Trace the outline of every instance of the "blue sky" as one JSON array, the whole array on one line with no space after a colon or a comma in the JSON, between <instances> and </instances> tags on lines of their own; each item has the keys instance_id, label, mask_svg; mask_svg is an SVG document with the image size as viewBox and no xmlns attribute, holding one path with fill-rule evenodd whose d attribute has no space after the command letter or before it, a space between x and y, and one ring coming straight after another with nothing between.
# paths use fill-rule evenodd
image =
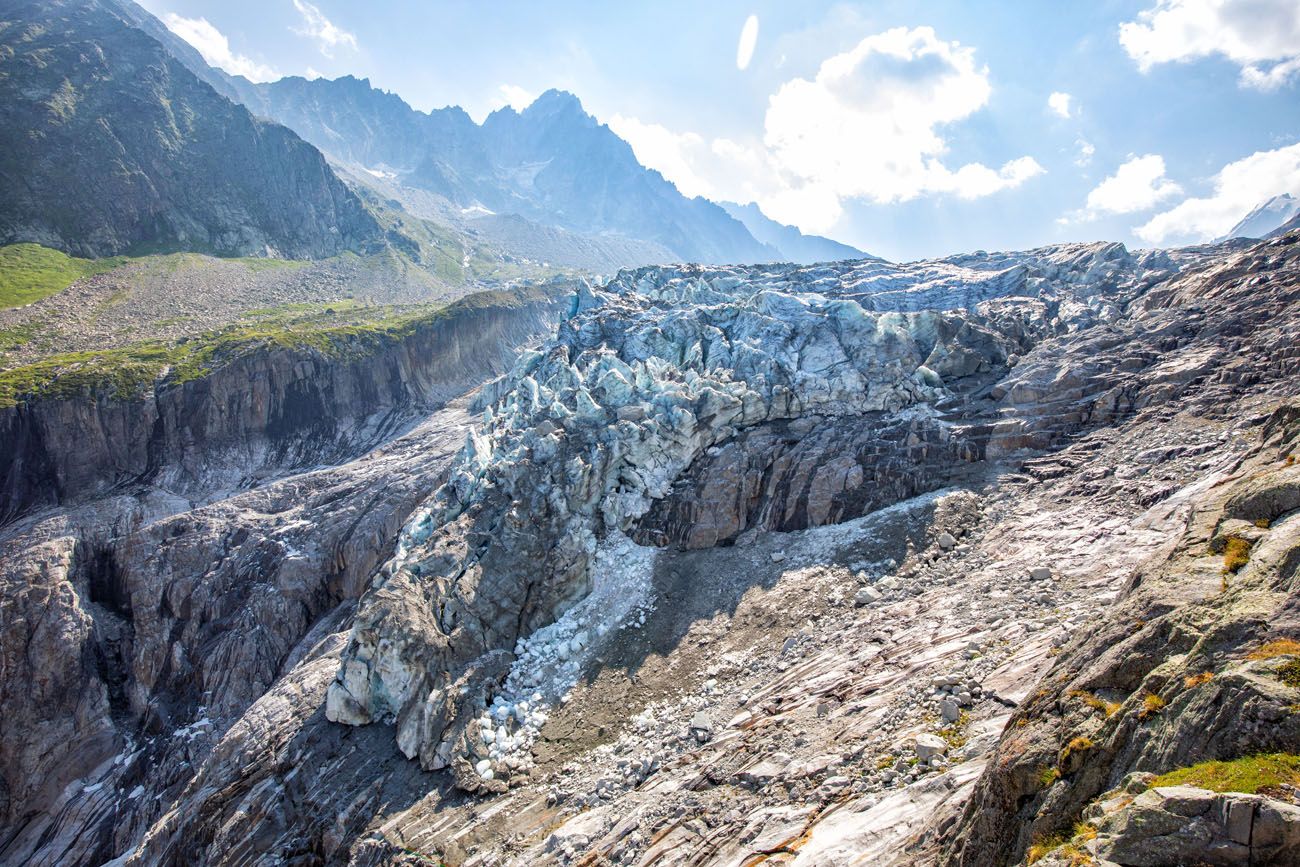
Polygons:
<instances>
[{"instance_id":1,"label":"blue sky","mask_svg":"<svg viewBox=\"0 0 1300 867\"><path fill-rule=\"evenodd\" d=\"M1300 192L1300 3L1295 0L1091 0L1087 2L731 2L579 3L314 0L145 0L144 5L223 68L255 77L355 74L423 109L458 103L477 118L506 103L520 106L550 86L575 92L590 112L629 140L643 162L659 169L686 193L757 202L772 216L897 260L981 249L1011 249L1064 240L1116 239L1134 246L1170 245L1213 238L1270 195ZM739 57L742 31L751 17L752 53Z\"/></svg>"}]
</instances>

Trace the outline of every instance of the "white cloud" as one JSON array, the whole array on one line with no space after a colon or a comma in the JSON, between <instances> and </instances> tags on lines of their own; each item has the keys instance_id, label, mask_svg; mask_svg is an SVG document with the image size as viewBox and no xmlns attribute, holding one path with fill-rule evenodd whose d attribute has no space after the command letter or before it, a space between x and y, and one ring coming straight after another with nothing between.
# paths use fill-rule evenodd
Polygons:
<instances>
[{"instance_id":1,"label":"white cloud","mask_svg":"<svg viewBox=\"0 0 1300 867\"><path fill-rule=\"evenodd\" d=\"M704 137L692 132L677 133L659 124L643 122L636 118L616 114L608 120L609 127L621 138L629 143L642 164L658 171L674 183L682 194L688 196L724 197L717 187L697 173L696 166L709 160L709 144Z\"/></svg>"},{"instance_id":2,"label":"white cloud","mask_svg":"<svg viewBox=\"0 0 1300 867\"><path fill-rule=\"evenodd\" d=\"M1114 175L1108 177L1089 193L1082 217L1086 219L1107 215L1134 213L1151 209L1160 202L1181 194L1183 189L1179 185L1165 176L1165 163L1160 155L1151 154L1142 156L1132 156L1118 168Z\"/></svg>"},{"instance_id":3,"label":"white cloud","mask_svg":"<svg viewBox=\"0 0 1300 867\"><path fill-rule=\"evenodd\" d=\"M881 203L904 202L924 195L951 194L970 200L1019 185L1044 171L1035 159L1024 155L995 168L975 162L952 168L943 161L948 149L941 127L967 118L986 104L991 90L986 69L976 66L973 50L939 40L931 28L895 29L864 39L853 49L825 60L813 81L798 77L782 85L769 99L762 140L708 139L694 132L679 132L621 115L609 121L612 129L631 144L640 160L675 182L684 193L741 202L756 201L769 216L812 232L827 232L840 217L845 200L858 199Z\"/></svg>"},{"instance_id":4,"label":"white cloud","mask_svg":"<svg viewBox=\"0 0 1300 867\"><path fill-rule=\"evenodd\" d=\"M746 69L752 60L757 41L759 25L759 21L757 15L750 15L745 21L740 34L737 48L736 63L738 69L742 71Z\"/></svg>"},{"instance_id":5,"label":"white cloud","mask_svg":"<svg viewBox=\"0 0 1300 867\"><path fill-rule=\"evenodd\" d=\"M358 47L355 35L335 25L314 5L304 0L293 0L293 5L303 19L301 28L294 28L294 32L316 40L321 54L332 59L334 50L339 47L345 47L355 51Z\"/></svg>"},{"instance_id":6,"label":"white cloud","mask_svg":"<svg viewBox=\"0 0 1300 867\"><path fill-rule=\"evenodd\" d=\"M1300 196L1300 142L1292 145L1268 151L1260 151L1225 166L1213 178L1213 193L1203 197L1188 198L1169 210L1158 214L1134 232L1150 244L1161 244L1171 239L1175 241L1205 241L1221 236L1254 208L1275 195L1286 193Z\"/></svg>"},{"instance_id":7,"label":"white cloud","mask_svg":"<svg viewBox=\"0 0 1300 867\"><path fill-rule=\"evenodd\" d=\"M493 110L507 106L511 107L517 111L521 111L533 103L537 99L537 94L515 85L509 84L503 84L498 87L498 94L492 101Z\"/></svg>"},{"instance_id":8,"label":"white cloud","mask_svg":"<svg viewBox=\"0 0 1300 867\"><path fill-rule=\"evenodd\" d=\"M1030 156L1016 159L995 170L975 162L953 170L942 162L948 147L940 128L970 116L986 104L991 93L987 69L976 65L973 49L939 40L929 26L912 29L896 28L863 40L851 50L825 60L813 81L798 78L783 85L771 98L765 121L765 142L783 172L794 179L793 186L824 186L843 198L862 198L879 203L901 202L931 193L949 193L972 199L1018 184L1044 171Z\"/></svg>"},{"instance_id":9,"label":"white cloud","mask_svg":"<svg viewBox=\"0 0 1300 867\"><path fill-rule=\"evenodd\" d=\"M230 74L243 76L254 82L265 82L277 79L281 76L272 68L232 51L226 36L204 18L189 19L168 12L164 17L164 22L171 31L195 48L209 65L219 68Z\"/></svg>"},{"instance_id":10,"label":"white cloud","mask_svg":"<svg viewBox=\"0 0 1300 867\"><path fill-rule=\"evenodd\" d=\"M1048 107L1051 112L1062 118L1070 118L1072 111L1072 96L1064 92L1052 92L1048 98Z\"/></svg>"},{"instance_id":11,"label":"white cloud","mask_svg":"<svg viewBox=\"0 0 1300 867\"><path fill-rule=\"evenodd\" d=\"M1279 88L1300 70L1300 4L1293 0L1157 0L1155 6L1138 14L1137 20L1121 24L1119 34L1120 43L1144 73L1157 63L1183 62L1218 54L1241 66L1240 81L1243 86L1265 89Z\"/></svg>"},{"instance_id":12,"label":"white cloud","mask_svg":"<svg viewBox=\"0 0 1300 867\"><path fill-rule=\"evenodd\" d=\"M1077 166L1084 167L1090 164L1095 153L1095 147L1092 143L1081 137L1076 139L1077 154L1074 161Z\"/></svg>"}]
</instances>

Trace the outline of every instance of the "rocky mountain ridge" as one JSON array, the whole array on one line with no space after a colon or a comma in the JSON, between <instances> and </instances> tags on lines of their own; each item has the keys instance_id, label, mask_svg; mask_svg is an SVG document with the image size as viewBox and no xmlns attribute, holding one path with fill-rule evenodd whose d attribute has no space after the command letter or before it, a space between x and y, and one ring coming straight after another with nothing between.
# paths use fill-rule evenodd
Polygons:
<instances>
[{"instance_id":1,"label":"rocky mountain ridge","mask_svg":"<svg viewBox=\"0 0 1300 867\"><path fill-rule=\"evenodd\" d=\"M743 223L756 240L778 251L783 260L799 264L810 264L851 259L876 258L856 248L824 237L803 234L797 227L782 224L767 217L756 203L740 204L720 201L719 205L732 216Z\"/></svg>"},{"instance_id":2,"label":"rocky mountain ridge","mask_svg":"<svg viewBox=\"0 0 1300 867\"><path fill-rule=\"evenodd\" d=\"M642 168L627 144L585 112L576 96L550 90L521 112L502 107L477 125L459 106L418 113L395 95L372 88L369 81L346 76L336 80L289 78L266 84L240 83L241 96L253 111L285 124L342 162L393 175L401 184L439 195L466 216L480 211L519 217L571 231L595 235L612 234L665 246L681 261L749 261L773 255L720 207L702 199L687 199L656 172Z\"/></svg>"},{"instance_id":3,"label":"rocky mountain ridge","mask_svg":"<svg viewBox=\"0 0 1300 867\"><path fill-rule=\"evenodd\" d=\"M32 241L85 257L173 250L316 259L345 251L366 252L383 245L383 232L355 195L336 178L320 153L283 127L260 120L211 90L108 0L58 0L7 5L0 37L0 121L5 159L0 175L0 243Z\"/></svg>"},{"instance_id":4,"label":"rocky mountain ridge","mask_svg":"<svg viewBox=\"0 0 1300 867\"><path fill-rule=\"evenodd\" d=\"M1262 238L1269 237L1290 221L1300 215L1300 201L1288 193L1284 193L1272 197L1255 208L1244 217L1225 235L1223 239L1240 238Z\"/></svg>"}]
</instances>

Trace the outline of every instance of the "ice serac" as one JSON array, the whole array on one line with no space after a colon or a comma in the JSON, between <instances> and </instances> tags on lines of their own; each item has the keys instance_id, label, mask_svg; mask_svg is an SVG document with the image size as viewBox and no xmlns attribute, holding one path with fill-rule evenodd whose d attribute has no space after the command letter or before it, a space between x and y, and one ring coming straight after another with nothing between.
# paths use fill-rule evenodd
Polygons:
<instances>
[{"instance_id":1,"label":"ice serac","mask_svg":"<svg viewBox=\"0 0 1300 867\"><path fill-rule=\"evenodd\" d=\"M905 444L923 429L938 442L949 436L938 411L956 394L979 392L1004 375L1017 353L1045 337L1105 321L1123 293L1177 269L1176 263L1134 258L1120 245L1074 245L1010 257L981 256L906 267L873 261L806 268L648 268L623 272L600 291L581 290L552 344L523 357L509 375L486 387L480 400L481 416L447 482L406 526L394 557L383 567L362 601L326 705L329 719L344 723L395 722L398 746L428 769L452 766L466 787L502 785L510 770L487 763L487 748L471 726L506 673L518 642L563 614L591 589L593 557L601 541L616 531L655 541L701 543L700 539L656 531L692 523L653 514L691 467L707 476L709 458L764 436L793 437L815 425L856 424ZM797 511L764 526L790 529L853 517L893 499L867 496L830 503L831 493L862 485L861 465L846 465ZM982 454L956 448L947 456L957 465ZM730 526L702 544L731 537L744 526ZM901 484L898 499L918 486Z\"/></svg>"}]
</instances>

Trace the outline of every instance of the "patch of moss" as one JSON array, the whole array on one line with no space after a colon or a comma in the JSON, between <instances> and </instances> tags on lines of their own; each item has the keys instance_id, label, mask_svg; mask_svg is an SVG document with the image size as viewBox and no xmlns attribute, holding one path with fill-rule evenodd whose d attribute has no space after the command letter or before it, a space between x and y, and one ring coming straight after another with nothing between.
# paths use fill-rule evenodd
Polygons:
<instances>
[{"instance_id":1,"label":"patch of moss","mask_svg":"<svg viewBox=\"0 0 1300 867\"><path fill-rule=\"evenodd\" d=\"M46 324L38 322L27 322L10 328L0 329L0 353L7 352L18 348L37 338L40 334L46 330Z\"/></svg>"},{"instance_id":2,"label":"patch of moss","mask_svg":"<svg viewBox=\"0 0 1300 867\"><path fill-rule=\"evenodd\" d=\"M1212 671L1205 671L1198 674L1184 677L1184 687L1187 689L1193 689L1210 681L1214 675Z\"/></svg>"},{"instance_id":3,"label":"patch of moss","mask_svg":"<svg viewBox=\"0 0 1300 867\"><path fill-rule=\"evenodd\" d=\"M1281 656L1300 656L1300 641L1284 638L1267 642L1248 654L1247 658L1253 660L1262 660L1274 658Z\"/></svg>"},{"instance_id":4,"label":"patch of moss","mask_svg":"<svg viewBox=\"0 0 1300 867\"><path fill-rule=\"evenodd\" d=\"M29 243L23 243L0 247L0 310L25 305L57 293L81 278L111 270L128 261L122 257L94 260L71 257L60 251Z\"/></svg>"},{"instance_id":5,"label":"patch of moss","mask_svg":"<svg viewBox=\"0 0 1300 867\"><path fill-rule=\"evenodd\" d=\"M937 734L948 744L949 750L955 750L964 746L968 741L965 731L970 719L970 714L963 710L956 721L949 725L938 730Z\"/></svg>"},{"instance_id":6,"label":"patch of moss","mask_svg":"<svg viewBox=\"0 0 1300 867\"><path fill-rule=\"evenodd\" d=\"M1192 786L1218 792L1237 792L1255 794L1262 788L1281 785L1300 785L1300 755L1275 753L1245 757L1229 761L1210 761L1175 770L1158 777L1152 782L1152 787L1175 786Z\"/></svg>"},{"instance_id":7,"label":"patch of moss","mask_svg":"<svg viewBox=\"0 0 1300 867\"><path fill-rule=\"evenodd\" d=\"M1094 710L1103 712L1106 717L1113 716L1120 708L1120 703L1105 700L1094 694L1083 690L1072 690L1069 695L1080 700L1086 706Z\"/></svg>"},{"instance_id":8,"label":"patch of moss","mask_svg":"<svg viewBox=\"0 0 1300 867\"><path fill-rule=\"evenodd\" d=\"M1072 739L1062 750L1059 757L1058 764L1061 767L1065 767L1072 754L1085 752L1094 748L1095 744L1091 739L1085 736L1079 736Z\"/></svg>"},{"instance_id":9,"label":"patch of moss","mask_svg":"<svg viewBox=\"0 0 1300 867\"><path fill-rule=\"evenodd\" d=\"M1281 682L1290 687L1296 689L1300 689L1300 660L1292 660L1279 667L1275 672L1276 675Z\"/></svg>"},{"instance_id":10,"label":"patch of moss","mask_svg":"<svg viewBox=\"0 0 1300 867\"><path fill-rule=\"evenodd\" d=\"M1226 540L1223 556L1224 568L1223 570L1225 574L1237 572L1249 562L1252 545L1248 540L1233 535Z\"/></svg>"},{"instance_id":11,"label":"patch of moss","mask_svg":"<svg viewBox=\"0 0 1300 867\"><path fill-rule=\"evenodd\" d=\"M1166 705L1165 700L1153 693L1147 692L1143 698L1141 708L1138 713L1139 719L1146 719L1151 716L1158 714Z\"/></svg>"},{"instance_id":12,"label":"patch of moss","mask_svg":"<svg viewBox=\"0 0 1300 867\"><path fill-rule=\"evenodd\" d=\"M1085 867L1094 863L1094 859L1088 852L1072 841L1066 839L1064 835L1055 835L1043 839L1031 845L1026 854L1026 864L1031 865L1050 855L1054 855L1072 867Z\"/></svg>"},{"instance_id":13,"label":"patch of moss","mask_svg":"<svg viewBox=\"0 0 1300 867\"><path fill-rule=\"evenodd\" d=\"M1067 843L1066 838L1062 833L1039 839L1030 846L1026 853L1026 864L1031 865L1036 863Z\"/></svg>"},{"instance_id":14,"label":"patch of moss","mask_svg":"<svg viewBox=\"0 0 1300 867\"><path fill-rule=\"evenodd\" d=\"M1036 779L1041 789L1045 789L1054 784L1060 777L1060 771L1056 766L1044 767L1038 772Z\"/></svg>"}]
</instances>

